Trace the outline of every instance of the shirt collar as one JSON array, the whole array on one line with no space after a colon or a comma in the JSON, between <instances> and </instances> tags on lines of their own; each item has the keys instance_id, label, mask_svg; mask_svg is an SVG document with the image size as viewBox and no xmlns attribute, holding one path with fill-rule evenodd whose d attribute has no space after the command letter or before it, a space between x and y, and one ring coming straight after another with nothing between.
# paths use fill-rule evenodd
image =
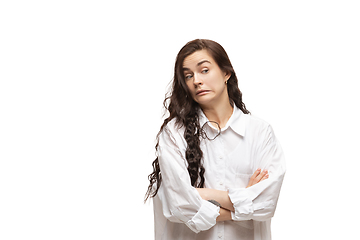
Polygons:
<instances>
[{"instance_id":1,"label":"shirt collar","mask_svg":"<svg viewBox=\"0 0 360 240\"><path fill-rule=\"evenodd\" d=\"M240 109L235 106L234 107L233 112L225 127L221 129L221 131L225 131L226 129L230 127L233 130L238 134L242 136L246 135L245 134L245 118L244 114ZM201 109L199 111L199 119L200 127L201 127L208 121L210 121L208 119Z\"/></svg>"}]
</instances>

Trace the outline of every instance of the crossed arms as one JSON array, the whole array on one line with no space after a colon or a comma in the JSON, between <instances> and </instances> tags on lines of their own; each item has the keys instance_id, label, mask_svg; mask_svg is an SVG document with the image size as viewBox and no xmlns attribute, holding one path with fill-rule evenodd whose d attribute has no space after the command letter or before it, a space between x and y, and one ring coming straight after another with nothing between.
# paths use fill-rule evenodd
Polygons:
<instances>
[{"instance_id":1,"label":"crossed arms","mask_svg":"<svg viewBox=\"0 0 360 240\"><path fill-rule=\"evenodd\" d=\"M223 191L214 189L206 188L196 188L196 189L199 193L202 199L207 200L214 200L221 204L219 215L216 220L217 222L224 221L232 220L231 216L231 212L235 211L233 204L230 199L227 191ZM261 173L261 169L257 169L254 173L250 179L248 184L246 188L250 187L268 178L269 177L268 172L267 170L263 170Z\"/></svg>"}]
</instances>

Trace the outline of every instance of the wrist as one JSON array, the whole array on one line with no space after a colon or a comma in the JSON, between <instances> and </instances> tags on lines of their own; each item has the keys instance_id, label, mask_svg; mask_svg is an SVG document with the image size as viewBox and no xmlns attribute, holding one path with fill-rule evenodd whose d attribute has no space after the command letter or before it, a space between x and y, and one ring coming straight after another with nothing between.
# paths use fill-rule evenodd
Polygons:
<instances>
[{"instance_id":1,"label":"wrist","mask_svg":"<svg viewBox=\"0 0 360 240\"><path fill-rule=\"evenodd\" d=\"M211 199L212 200L206 200L209 202L219 207L221 207L221 204L215 200Z\"/></svg>"}]
</instances>

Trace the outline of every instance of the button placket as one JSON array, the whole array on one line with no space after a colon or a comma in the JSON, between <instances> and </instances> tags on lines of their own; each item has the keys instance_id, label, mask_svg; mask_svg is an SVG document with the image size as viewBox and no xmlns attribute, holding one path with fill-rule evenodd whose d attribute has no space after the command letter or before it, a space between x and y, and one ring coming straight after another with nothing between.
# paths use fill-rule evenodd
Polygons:
<instances>
[{"instance_id":1,"label":"button placket","mask_svg":"<svg viewBox=\"0 0 360 240\"><path fill-rule=\"evenodd\" d=\"M224 237L224 229L225 225L224 227L224 222L219 222L217 225L217 239L223 239Z\"/></svg>"},{"instance_id":2,"label":"button placket","mask_svg":"<svg viewBox=\"0 0 360 240\"><path fill-rule=\"evenodd\" d=\"M218 185L221 190L224 190L225 172L225 159L224 142L220 135L218 139L219 145L217 148L218 164L218 173L219 171L218 180Z\"/></svg>"}]
</instances>

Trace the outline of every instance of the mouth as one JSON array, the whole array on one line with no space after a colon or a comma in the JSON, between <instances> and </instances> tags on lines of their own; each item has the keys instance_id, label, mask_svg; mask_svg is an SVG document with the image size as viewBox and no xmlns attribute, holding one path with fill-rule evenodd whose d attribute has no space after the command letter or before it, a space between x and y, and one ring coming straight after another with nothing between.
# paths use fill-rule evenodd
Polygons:
<instances>
[{"instance_id":1,"label":"mouth","mask_svg":"<svg viewBox=\"0 0 360 240\"><path fill-rule=\"evenodd\" d=\"M196 95L203 95L208 93L209 92L211 91L207 90L198 90L196 93Z\"/></svg>"}]
</instances>

